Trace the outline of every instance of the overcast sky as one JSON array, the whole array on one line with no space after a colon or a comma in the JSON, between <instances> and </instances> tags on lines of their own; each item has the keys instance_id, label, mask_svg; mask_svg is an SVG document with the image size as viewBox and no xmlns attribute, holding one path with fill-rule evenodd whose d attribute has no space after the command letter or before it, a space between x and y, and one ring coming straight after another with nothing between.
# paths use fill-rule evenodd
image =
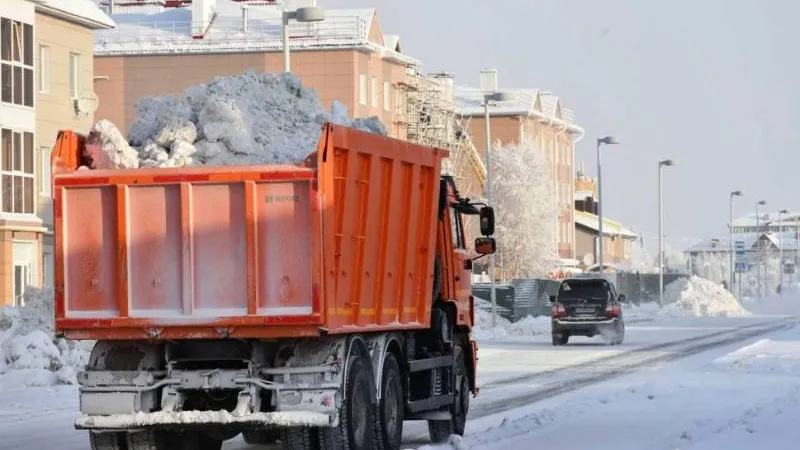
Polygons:
<instances>
[{"instance_id":1,"label":"overcast sky","mask_svg":"<svg viewBox=\"0 0 800 450\"><path fill-rule=\"evenodd\" d=\"M406 53L423 61L426 71L453 71L458 83L478 85L480 68L498 68L501 88L539 88L553 91L576 114L576 121L588 131L577 147L577 161L583 161L590 175L595 175L595 137L608 134L618 135L625 145L607 148L603 156L604 210L607 216L624 222L654 240L657 235L657 159L675 158L677 165L665 173L665 235L677 247L686 239L724 234L728 218L728 194L733 189L742 189L747 196L735 203L738 213L751 212L757 200L766 199L774 209L800 210L800 180L796 181L800 160L800 115L798 111L800 64L798 56L800 0L497 0L493 1L449 0L319 0L321 7L377 7L384 33L399 34Z\"/></svg>"}]
</instances>

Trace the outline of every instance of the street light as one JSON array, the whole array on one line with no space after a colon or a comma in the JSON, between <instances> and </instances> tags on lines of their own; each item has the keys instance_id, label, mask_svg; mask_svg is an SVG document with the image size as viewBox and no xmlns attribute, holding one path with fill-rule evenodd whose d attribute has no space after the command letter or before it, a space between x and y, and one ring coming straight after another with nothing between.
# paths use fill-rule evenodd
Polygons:
<instances>
[{"instance_id":1,"label":"street light","mask_svg":"<svg viewBox=\"0 0 800 450\"><path fill-rule=\"evenodd\" d=\"M729 247L730 252L729 257L729 277L730 275L728 290L733 293L734 274L734 253L733 230L733 203L734 197L743 196L743 192L740 190L736 190L731 192L730 193L730 211L729 234Z\"/></svg>"},{"instance_id":2,"label":"street light","mask_svg":"<svg viewBox=\"0 0 800 450\"><path fill-rule=\"evenodd\" d=\"M663 293L664 289L663 282L664 263L663 256L663 234L662 227L663 229L662 216L662 171L664 167L670 167L674 165L674 161L669 159L664 160L659 160L658 181L658 241L659 263L659 305L663 305Z\"/></svg>"},{"instance_id":3,"label":"street light","mask_svg":"<svg viewBox=\"0 0 800 450\"><path fill-rule=\"evenodd\" d=\"M511 93L495 91L495 92L484 93L483 97L484 109L486 161L486 201L488 206L493 206L492 197L492 177L490 121L489 106L490 102L503 102L512 100L514 97ZM491 253L489 262L490 282L490 298L492 306L492 328L496 327L496 300L495 277L495 255Z\"/></svg>"},{"instance_id":4,"label":"street light","mask_svg":"<svg viewBox=\"0 0 800 450\"><path fill-rule=\"evenodd\" d=\"M759 206L764 206L768 203L764 200L761 200L756 203L756 242L758 250L758 255L759 263L762 262L762 254L759 237L760 231L760 217ZM758 295L761 296L763 292L761 280L761 268L759 264L756 271L757 277L757 281ZM765 267L765 279L766 277L766 265Z\"/></svg>"},{"instance_id":5,"label":"street light","mask_svg":"<svg viewBox=\"0 0 800 450\"><path fill-rule=\"evenodd\" d=\"M783 291L782 287L783 281L783 226L782 219L784 214L788 214L789 210L783 209L778 212L779 229L778 234L779 232L779 290Z\"/></svg>"},{"instance_id":6,"label":"street light","mask_svg":"<svg viewBox=\"0 0 800 450\"><path fill-rule=\"evenodd\" d=\"M598 200L598 256L599 270L601 274L604 272L604 259L603 255L604 251L603 247L603 212L602 189L602 182L601 149L601 145L617 145L620 143L617 138L611 136L607 136L602 138L597 138L597 178Z\"/></svg>"},{"instance_id":7,"label":"street light","mask_svg":"<svg viewBox=\"0 0 800 450\"><path fill-rule=\"evenodd\" d=\"M301 23L306 23L319 22L325 20L325 10L317 7L303 7L292 11L288 11L284 10L282 14L282 26L281 30L283 43L284 72L291 73L290 64L289 31L288 26L291 19Z\"/></svg>"}]
</instances>

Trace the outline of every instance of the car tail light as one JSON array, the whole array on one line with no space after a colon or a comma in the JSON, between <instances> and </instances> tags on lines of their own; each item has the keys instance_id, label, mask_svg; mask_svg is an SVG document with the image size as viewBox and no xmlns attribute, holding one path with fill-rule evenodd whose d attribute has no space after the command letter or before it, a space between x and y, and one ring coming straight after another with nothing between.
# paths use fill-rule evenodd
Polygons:
<instances>
[{"instance_id":1,"label":"car tail light","mask_svg":"<svg viewBox=\"0 0 800 450\"><path fill-rule=\"evenodd\" d=\"M619 317L621 314L621 309L619 305L608 305L606 309L606 316L610 318Z\"/></svg>"},{"instance_id":2,"label":"car tail light","mask_svg":"<svg viewBox=\"0 0 800 450\"><path fill-rule=\"evenodd\" d=\"M566 310L563 305L556 303L552 305L552 317L554 318L558 318L567 316L567 314Z\"/></svg>"}]
</instances>

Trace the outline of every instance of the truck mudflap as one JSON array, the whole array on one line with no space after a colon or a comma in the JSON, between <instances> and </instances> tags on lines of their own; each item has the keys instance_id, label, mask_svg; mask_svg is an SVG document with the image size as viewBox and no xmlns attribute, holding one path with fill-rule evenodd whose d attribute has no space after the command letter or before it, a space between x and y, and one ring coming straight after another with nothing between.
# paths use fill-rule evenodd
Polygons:
<instances>
[{"instance_id":1,"label":"truck mudflap","mask_svg":"<svg viewBox=\"0 0 800 450\"><path fill-rule=\"evenodd\" d=\"M309 411L288 411L247 413L239 415L235 412L223 411L159 411L148 413L139 412L132 414L93 415L80 414L75 421L75 428L82 430L97 430L110 431L182 426L227 425L237 425L246 428L260 428L272 426L289 427L331 427L338 426L338 417L335 413L331 414Z\"/></svg>"}]
</instances>

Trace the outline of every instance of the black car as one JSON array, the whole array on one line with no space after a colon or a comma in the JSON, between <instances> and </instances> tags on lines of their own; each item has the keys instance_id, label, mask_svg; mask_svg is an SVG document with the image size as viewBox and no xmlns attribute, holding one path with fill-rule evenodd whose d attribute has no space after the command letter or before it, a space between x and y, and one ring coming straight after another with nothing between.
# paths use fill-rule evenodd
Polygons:
<instances>
[{"instance_id":1,"label":"black car","mask_svg":"<svg viewBox=\"0 0 800 450\"><path fill-rule=\"evenodd\" d=\"M567 279L562 281L557 295L550 297L552 308L551 328L552 332L552 342L554 346L567 344L570 337L575 335L592 337L600 333L609 340L611 345L619 345L624 341L625 327L621 304L625 299L624 295L618 294L613 284L604 278L587 278L585 279Z\"/></svg>"}]
</instances>

